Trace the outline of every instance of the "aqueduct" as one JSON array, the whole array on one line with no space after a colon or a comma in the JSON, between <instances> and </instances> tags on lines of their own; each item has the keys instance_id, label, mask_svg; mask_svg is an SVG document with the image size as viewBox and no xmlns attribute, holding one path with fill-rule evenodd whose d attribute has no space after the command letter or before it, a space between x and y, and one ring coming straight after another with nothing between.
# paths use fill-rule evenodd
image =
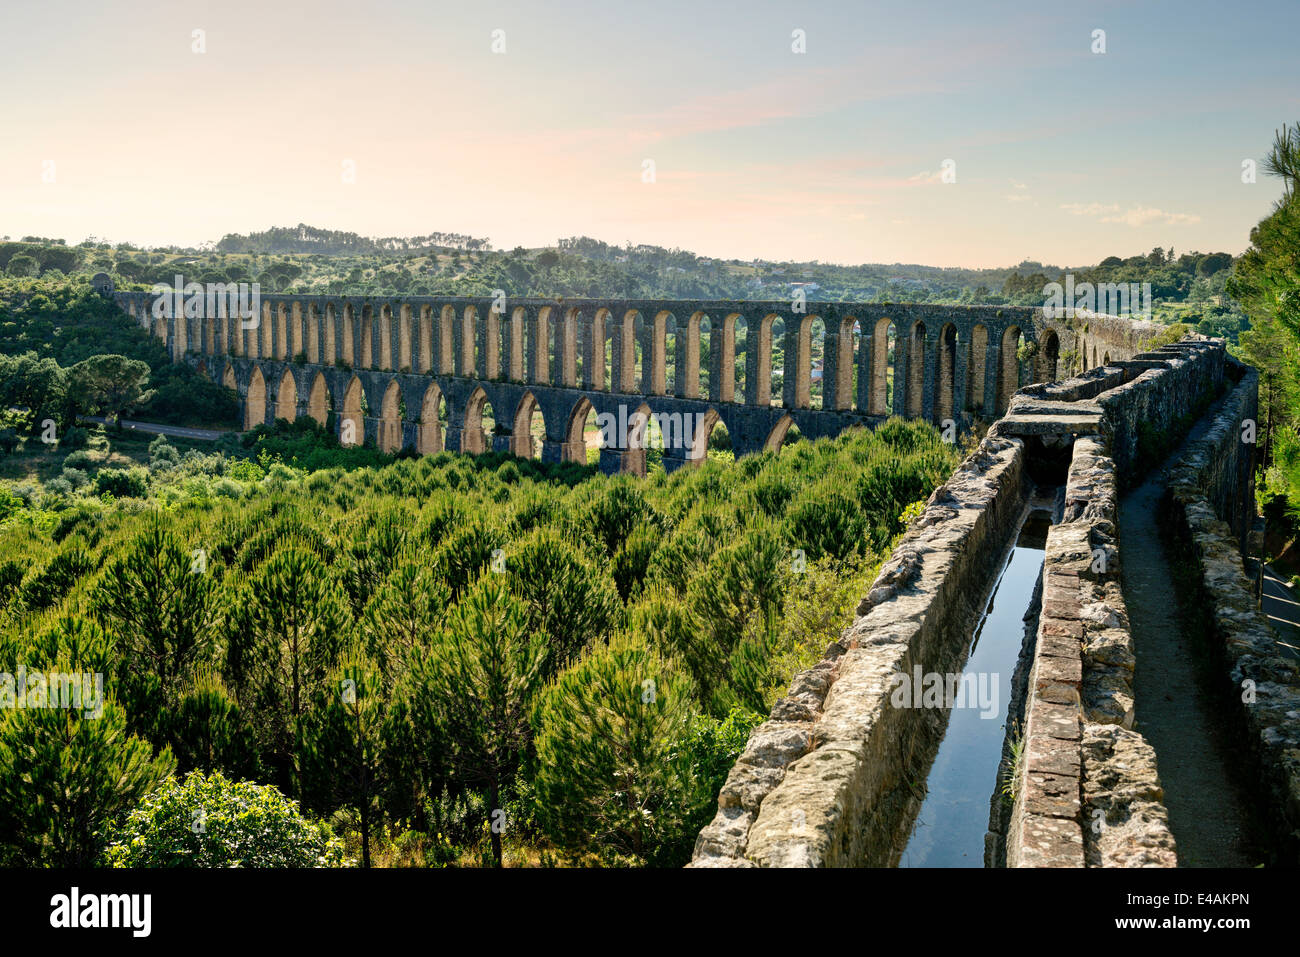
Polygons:
<instances>
[{"instance_id":1,"label":"aqueduct","mask_svg":"<svg viewBox=\"0 0 1300 957\"><path fill-rule=\"evenodd\" d=\"M1140 350L1150 326L1111 317L1050 321L1040 308L808 302L801 310L788 301L494 299L489 297L262 296L256 316L242 320L224 295L195 300L170 318L153 292L114 292L119 306L164 341L173 360L191 362L238 391L245 427L308 415L354 444L371 441L385 451L508 451L549 461L587 462L583 431L590 414L610 414L622 425L639 414L688 417L697 428L663 451L668 470L700 460L714 424L725 424L737 455L779 447L792 426L808 437L832 436L851 424L874 424L892 414L935 421L993 420L1005 410L1013 392L1027 384L1129 358ZM601 470L644 472L645 457L623 431L600 455ZM542 417L545 437L536 449L529 428L535 413ZM490 433L482 427L489 408L496 424Z\"/></svg>"}]
</instances>

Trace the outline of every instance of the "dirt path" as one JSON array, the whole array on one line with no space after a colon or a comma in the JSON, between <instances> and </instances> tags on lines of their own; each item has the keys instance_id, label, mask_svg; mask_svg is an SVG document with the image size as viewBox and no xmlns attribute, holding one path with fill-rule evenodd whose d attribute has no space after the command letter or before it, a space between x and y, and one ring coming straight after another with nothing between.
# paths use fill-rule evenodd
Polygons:
<instances>
[{"instance_id":1,"label":"dirt path","mask_svg":"<svg viewBox=\"0 0 1300 957\"><path fill-rule=\"evenodd\" d=\"M1136 660L1134 683L1136 726L1153 745L1181 867L1252 867L1261 862L1249 800L1242 786L1246 778L1223 723L1223 713L1211 685L1209 656L1182 624L1203 611L1177 607L1174 574L1158 530L1157 508L1164 485L1164 468L1154 470L1145 484L1126 495L1120 502L1121 580L1133 632Z\"/></svg>"}]
</instances>

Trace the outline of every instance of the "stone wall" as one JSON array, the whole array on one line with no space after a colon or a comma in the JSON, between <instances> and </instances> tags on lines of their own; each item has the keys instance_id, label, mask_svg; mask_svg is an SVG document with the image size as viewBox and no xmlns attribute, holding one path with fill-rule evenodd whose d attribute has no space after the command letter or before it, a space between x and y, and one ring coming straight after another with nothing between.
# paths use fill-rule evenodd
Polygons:
<instances>
[{"instance_id":1,"label":"stone wall","mask_svg":"<svg viewBox=\"0 0 1300 957\"><path fill-rule=\"evenodd\" d=\"M1253 587L1244 570L1239 546L1253 512L1252 489L1254 450L1242 425L1257 416L1258 383L1255 371L1237 367L1231 371L1241 379L1221 405L1204 435L1190 444L1171 473L1165 503L1173 532L1191 561L1193 585L1200 603L1208 610L1207 625L1214 645L1222 652L1223 700L1233 715L1235 729L1259 779L1258 790L1263 796L1263 816L1272 832L1275 863L1300 864L1300 668L1296 660L1280 655L1275 633L1255 600Z\"/></svg>"},{"instance_id":2,"label":"stone wall","mask_svg":"<svg viewBox=\"0 0 1300 957\"><path fill-rule=\"evenodd\" d=\"M1012 866L1173 866L1176 862L1152 748L1132 727L1134 654L1119 578L1118 495L1128 476L1181 437L1207 403L1223 389L1224 343L1196 338L1068 380L1022 390L977 449L933 496L886 562L858 610L859 617L815 667L797 676L766 722L755 729L720 793L718 815L698 836L692 867L809 866L886 866L898 863L923 796L923 782L947 722L946 710L894 707L889 700L892 677L920 665L924 672L961 672L970 630L994 582L996 570L1020 526L1035 473L1065 488L1062 518L1048 533L1039 617L1023 709L1025 725L1005 857ZM1239 466L1216 471L1226 485L1241 478Z\"/></svg>"},{"instance_id":3,"label":"stone wall","mask_svg":"<svg viewBox=\"0 0 1300 957\"><path fill-rule=\"evenodd\" d=\"M994 436L986 438L927 503L926 508L901 539L858 609L858 619L815 667L794 677L788 695L776 703L769 719L756 729L720 792L717 816L698 836L692 867L807 866L885 866L897 863L922 796L913 783L924 780L948 716L937 708L895 708L890 701L891 677L920 665L926 673L960 670L972 623L989 591L1007 543L1023 517L1026 492L1021 441Z\"/></svg>"},{"instance_id":4,"label":"stone wall","mask_svg":"<svg viewBox=\"0 0 1300 957\"><path fill-rule=\"evenodd\" d=\"M1151 746L1132 728L1134 712L1132 639L1119 580L1116 467L1101 436L1085 436L1074 441L1061 519L1048 530L1044 567L1042 603L1024 712L1025 718L1019 761L1015 767L1014 803L1006 846L1007 866L1175 866L1176 859Z\"/></svg>"}]
</instances>

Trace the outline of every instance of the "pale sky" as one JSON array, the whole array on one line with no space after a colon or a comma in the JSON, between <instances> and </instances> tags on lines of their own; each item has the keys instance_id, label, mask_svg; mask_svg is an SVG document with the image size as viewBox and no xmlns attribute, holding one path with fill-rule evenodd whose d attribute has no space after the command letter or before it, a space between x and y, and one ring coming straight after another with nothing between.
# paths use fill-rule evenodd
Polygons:
<instances>
[{"instance_id":1,"label":"pale sky","mask_svg":"<svg viewBox=\"0 0 1300 957\"><path fill-rule=\"evenodd\" d=\"M1278 126L1300 120L1300 2L1285 0L1130 2L656 2L337 2L5 0L0 19L0 234L190 245L232 233L305 223L377 236L456 232L488 237L497 248L544 245L569 235L676 246L719 257L1006 267L1027 258L1073 266L1162 247L1239 252L1281 189L1262 172L1253 186L1242 182L1242 161L1262 158ZM1094 30L1105 30L1105 54L1092 53ZM795 30L804 31L806 54L792 52ZM195 53L193 31L204 30L205 52ZM494 31L504 31L504 52L493 53ZM643 182L646 160L654 163L654 183ZM939 181L947 159L957 181Z\"/></svg>"}]
</instances>

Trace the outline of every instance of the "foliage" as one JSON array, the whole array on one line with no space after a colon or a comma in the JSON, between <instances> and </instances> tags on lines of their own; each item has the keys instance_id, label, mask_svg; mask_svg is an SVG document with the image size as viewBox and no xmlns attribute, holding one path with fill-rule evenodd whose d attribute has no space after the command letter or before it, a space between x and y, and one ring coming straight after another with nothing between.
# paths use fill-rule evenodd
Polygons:
<instances>
[{"instance_id":1,"label":"foliage","mask_svg":"<svg viewBox=\"0 0 1300 957\"><path fill-rule=\"evenodd\" d=\"M192 772L182 780L171 779L152 793L116 828L105 852L105 862L114 867L242 867L275 868L334 867L346 865L341 846L327 826L305 819L295 804L272 786L230 780L219 773Z\"/></svg>"}]
</instances>

